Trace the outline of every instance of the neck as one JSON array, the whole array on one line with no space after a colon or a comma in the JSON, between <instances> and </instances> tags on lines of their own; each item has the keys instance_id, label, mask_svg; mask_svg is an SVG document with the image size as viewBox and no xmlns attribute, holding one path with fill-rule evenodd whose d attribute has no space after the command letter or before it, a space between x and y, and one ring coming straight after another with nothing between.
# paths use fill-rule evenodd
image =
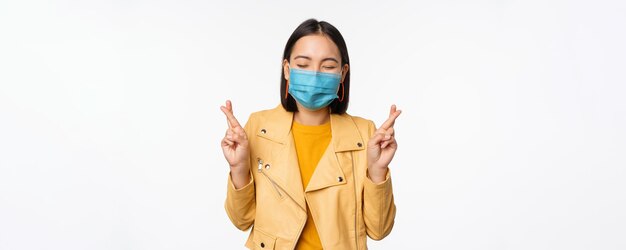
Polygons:
<instances>
[{"instance_id":1,"label":"neck","mask_svg":"<svg viewBox=\"0 0 626 250\"><path fill-rule=\"evenodd\" d=\"M294 112L294 120L299 123L305 125L313 126L314 125L320 125L325 123L329 121L330 117L330 113L328 108L323 108L315 111L307 109L299 105L298 106L298 112Z\"/></svg>"}]
</instances>

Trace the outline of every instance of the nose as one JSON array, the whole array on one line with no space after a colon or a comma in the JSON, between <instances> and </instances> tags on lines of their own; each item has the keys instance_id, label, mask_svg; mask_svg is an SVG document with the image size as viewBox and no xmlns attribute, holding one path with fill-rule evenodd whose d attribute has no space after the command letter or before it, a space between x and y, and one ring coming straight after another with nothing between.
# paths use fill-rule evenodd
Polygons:
<instances>
[{"instance_id":1,"label":"nose","mask_svg":"<svg viewBox=\"0 0 626 250\"><path fill-rule=\"evenodd\" d=\"M314 66L313 66L312 70L314 70L318 72L321 72L321 65L316 65Z\"/></svg>"}]
</instances>

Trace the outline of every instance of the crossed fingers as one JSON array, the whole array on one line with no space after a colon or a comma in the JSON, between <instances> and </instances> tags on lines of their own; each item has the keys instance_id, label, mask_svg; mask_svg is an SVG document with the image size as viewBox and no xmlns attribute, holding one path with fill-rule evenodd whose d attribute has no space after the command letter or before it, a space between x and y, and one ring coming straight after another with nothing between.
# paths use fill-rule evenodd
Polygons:
<instances>
[{"instance_id":1,"label":"crossed fingers","mask_svg":"<svg viewBox=\"0 0 626 250\"><path fill-rule=\"evenodd\" d=\"M222 143L231 146L235 145L236 142L238 144L248 139L245 132L238 121L233 114L232 105L231 100L226 100L226 106L221 106L220 108L227 118L228 128L226 132L225 136Z\"/></svg>"},{"instance_id":2,"label":"crossed fingers","mask_svg":"<svg viewBox=\"0 0 626 250\"><path fill-rule=\"evenodd\" d=\"M400 114L401 114L401 110L397 110L396 105L392 105L390 109L389 116L387 120L377 129L375 133L377 134L377 137L379 133L380 134L384 137L381 139L382 145L381 143L381 148L383 149L390 145L395 143L395 132L394 127L395 121Z\"/></svg>"}]
</instances>

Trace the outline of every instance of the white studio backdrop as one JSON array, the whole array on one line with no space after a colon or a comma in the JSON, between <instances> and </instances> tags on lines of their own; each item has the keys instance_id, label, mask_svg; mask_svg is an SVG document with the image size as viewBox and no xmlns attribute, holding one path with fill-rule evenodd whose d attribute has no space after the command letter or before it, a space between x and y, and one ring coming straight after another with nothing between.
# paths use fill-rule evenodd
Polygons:
<instances>
[{"instance_id":1,"label":"white studio backdrop","mask_svg":"<svg viewBox=\"0 0 626 250\"><path fill-rule=\"evenodd\" d=\"M369 240L370 249L626 249L626 79L624 75L626 52L626 4L622 1L416 1L387 2L361 1L276 2L262 4L257 1L0 1L0 250L42 249L242 249L247 235L231 225L223 208L228 168L219 145L227 125L219 106L231 98L237 118L243 123L251 112L275 107L279 102L280 62L286 40L299 23L311 17L330 22L343 32L351 58L352 92L349 113L383 123L392 103L404 111L396 123L399 150L391 166L398 212L393 232L381 242Z\"/></svg>"}]
</instances>

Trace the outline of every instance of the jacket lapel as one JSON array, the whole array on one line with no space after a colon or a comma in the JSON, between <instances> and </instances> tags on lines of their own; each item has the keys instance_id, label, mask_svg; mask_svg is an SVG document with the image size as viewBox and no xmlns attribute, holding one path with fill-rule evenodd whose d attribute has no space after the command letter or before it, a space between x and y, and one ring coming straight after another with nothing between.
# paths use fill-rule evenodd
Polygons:
<instances>
[{"instance_id":1,"label":"jacket lapel","mask_svg":"<svg viewBox=\"0 0 626 250\"><path fill-rule=\"evenodd\" d=\"M364 141L361 137L356 125L350 116L346 114L343 115L331 114L330 118L332 139L328 147L322 156L305 191L310 192L337 185L342 185L347 183L347 179L340 165L348 165L352 162L344 162L344 157L340 157L348 151L361 150L365 149ZM340 158L342 161L340 164Z\"/></svg>"},{"instance_id":2,"label":"jacket lapel","mask_svg":"<svg viewBox=\"0 0 626 250\"><path fill-rule=\"evenodd\" d=\"M261 129L256 132L257 136L265 138L277 144L271 149L278 151L274 154L271 170L264 172L269 176L306 212L306 205L302 185L297 155L292 135L291 134L291 129L293 118L293 112L288 112L279 104L277 107L269 111L260 125Z\"/></svg>"}]
</instances>

